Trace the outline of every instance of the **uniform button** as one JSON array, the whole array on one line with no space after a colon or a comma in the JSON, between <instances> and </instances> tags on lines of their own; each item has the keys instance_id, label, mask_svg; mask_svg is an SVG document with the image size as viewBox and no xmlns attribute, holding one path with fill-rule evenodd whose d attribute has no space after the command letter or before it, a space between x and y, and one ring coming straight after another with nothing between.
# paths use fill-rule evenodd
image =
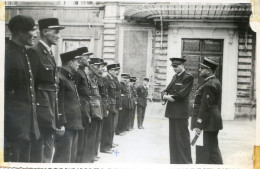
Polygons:
<instances>
[{"instance_id":1,"label":"uniform button","mask_svg":"<svg viewBox=\"0 0 260 169\"><path fill-rule=\"evenodd\" d=\"M32 86L30 86L30 89L32 89Z\"/></svg>"},{"instance_id":2,"label":"uniform button","mask_svg":"<svg viewBox=\"0 0 260 169\"><path fill-rule=\"evenodd\" d=\"M35 104L39 106L40 104L39 103Z\"/></svg>"},{"instance_id":3,"label":"uniform button","mask_svg":"<svg viewBox=\"0 0 260 169\"><path fill-rule=\"evenodd\" d=\"M30 62L27 63L30 65Z\"/></svg>"},{"instance_id":4,"label":"uniform button","mask_svg":"<svg viewBox=\"0 0 260 169\"><path fill-rule=\"evenodd\" d=\"M35 95L30 95L33 97Z\"/></svg>"},{"instance_id":5,"label":"uniform button","mask_svg":"<svg viewBox=\"0 0 260 169\"><path fill-rule=\"evenodd\" d=\"M32 78L30 78L30 81L32 81Z\"/></svg>"}]
</instances>

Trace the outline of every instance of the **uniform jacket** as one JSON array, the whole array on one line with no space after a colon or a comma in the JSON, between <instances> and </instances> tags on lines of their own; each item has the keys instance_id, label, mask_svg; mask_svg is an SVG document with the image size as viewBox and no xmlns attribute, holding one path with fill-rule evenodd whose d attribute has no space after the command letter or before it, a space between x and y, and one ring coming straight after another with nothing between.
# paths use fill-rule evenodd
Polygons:
<instances>
[{"instance_id":1,"label":"uniform jacket","mask_svg":"<svg viewBox=\"0 0 260 169\"><path fill-rule=\"evenodd\" d=\"M91 91L87 76L84 70L84 67L79 67L79 69L74 73L74 77L77 88L78 93L80 98L81 108L83 120L83 125L87 125L88 122L91 117L90 101L90 97Z\"/></svg>"},{"instance_id":2,"label":"uniform jacket","mask_svg":"<svg viewBox=\"0 0 260 169\"><path fill-rule=\"evenodd\" d=\"M131 107L135 107L135 102L137 102L137 96L136 87L132 84L130 84L131 99L131 103L133 106Z\"/></svg>"},{"instance_id":3,"label":"uniform jacket","mask_svg":"<svg viewBox=\"0 0 260 169\"><path fill-rule=\"evenodd\" d=\"M131 95L129 85L124 82L120 82L121 86L121 91L122 107L125 108L129 109L133 108L130 106L132 106L130 102L130 99Z\"/></svg>"},{"instance_id":4,"label":"uniform jacket","mask_svg":"<svg viewBox=\"0 0 260 169\"><path fill-rule=\"evenodd\" d=\"M12 41L9 41L5 49L5 108L4 106L5 113L4 126L5 134L4 132L5 137L9 140L16 140L20 139L25 140L30 140L30 135L35 133L35 137L38 139L40 135L37 121L36 108L35 95L33 78L32 74L30 77L28 62L29 61L26 57L26 52L25 48L21 47Z\"/></svg>"},{"instance_id":5,"label":"uniform jacket","mask_svg":"<svg viewBox=\"0 0 260 169\"><path fill-rule=\"evenodd\" d=\"M74 78L73 80L73 75L63 68L61 68L59 74L59 90L58 94L59 100L59 111L61 115L60 118L60 124L65 126L66 129L74 130L83 129L82 120L82 116L81 109L80 100L75 83Z\"/></svg>"},{"instance_id":6,"label":"uniform jacket","mask_svg":"<svg viewBox=\"0 0 260 169\"><path fill-rule=\"evenodd\" d=\"M42 43L38 42L36 45L28 50L29 57L31 62L32 70L35 80L35 88L37 107L36 105L37 111L38 122L40 128L50 128L55 129L58 116L58 103L57 98L58 86L57 67L54 58Z\"/></svg>"},{"instance_id":7,"label":"uniform jacket","mask_svg":"<svg viewBox=\"0 0 260 169\"><path fill-rule=\"evenodd\" d=\"M194 127L202 129L206 131L217 131L222 129L223 127L221 114L219 110L219 106L221 101L221 84L218 79L214 76L205 79L203 84L197 89L196 94L194 105L194 110L192 120L192 128Z\"/></svg>"},{"instance_id":8,"label":"uniform jacket","mask_svg":"<svg viewBox=\"0 0 260 169\"><path fill-rule=\"evenodd\" d=\"M116 87L116 107L118 108L122 107L122 103L121 92L121 85L117 77L111 76L114 78Z\"/></svg>"},{"instance_id":9,"label":"uniform jacket","mask_svg":"<svg viewBox=\"0 0 260 169\"><path fill-rule=\"evenodd\" d=\"M173 76L173 78L169 85L167 87L165 91L168 95L173 95L174 102L167 102L166 109L165 117L170 118L175 118L188 119L189 115L189 94L192 89L194 79L193 76L185 71L178 76L177 74Z\"/></svg>"},{"instance_id":10,"label":"uniform jacket","mask_svg":"<svg viewBox=\"0 0 260 169\"><path fill-rule=\"evenodd\" d=\"M144 85L139 85L141 86L138 86L136 90L138 98L137 96L137 105L144 107L148 106L147 105L147 104L148 88L145 88Z\"/></svg>"},{"instance_id":11,"label":"uniform jacket","mask_svg":"<svg viewBox=\"0 0 260 169\"><path fill-rule=\"evenodd\" d=\"M95 75L96 73L92 71L94 70L90 70L90 72L87 77L88 77L88 81L90 84L90 97L92 97L92 96L99 100L100 104L98 108L97 106L96 109L99 109L97 110L101 109L101 113L103 113L102 110L101 103L102 105L101 100L101 98L99 90L99 88L96 76ZM91 109L91 111L92 115L91 118L94 118L92 111ZM103 117L103 114L102 115ZM102 117L101 118L102 120Z\"/></svg>"},{"instance_id":12,"label":"uniform jacket","mask_svg":"<svg viewBox=\"0 0 260 169\"><path fill-rule=\"evenodd\" d=\"M99 75L94 76L96 77L97 82L99 90L99 93L101 97L101 101L102 111L103 117L107 117L107 112L108 96L107 85L108 85L106 80L104 79L105 78Z\"/></svg>"},{"instance_id":13,"label":"uniform jacket","mask_svg":"<svg viewBox=\"0 0 260 169\"><path fill-rule=\"evenodd\" d=\"M106 85L107 83L108 99L108 110L114 112L115 112L116 104L116 84L115 79L111 76L113 75L107 74L104 78Z\"/></svg>"}]
</instances>

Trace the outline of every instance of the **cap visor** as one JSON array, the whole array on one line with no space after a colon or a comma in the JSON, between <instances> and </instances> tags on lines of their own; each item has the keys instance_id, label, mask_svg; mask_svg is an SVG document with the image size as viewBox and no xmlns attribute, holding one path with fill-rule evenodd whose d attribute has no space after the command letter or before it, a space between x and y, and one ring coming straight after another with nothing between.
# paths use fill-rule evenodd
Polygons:
<instances>
[{"instance_id":1,"label":"cap visor","mask_svg":"<svg viewBox=\"0 0 260 169\"><path fill-rule=\"evenodd\" d=\"M59 29L60 30L66 28L63 26L49 26L48 29Z\"/></svg>"},{"instance_id":2,"label":"cap visor","mask_svg":"<svg viewBox=\"0 0 260 169\"><path fill-rule=\"evenodd\" d=\"M206 68L211 69L211 68L202 63L200 63L201 66Z\"/></svg>"},{"instance_id":3,"label":"cap visor","mask_svg":"<svg viewBox=\"0 0 260 169\"><path fill-rule=\"evenodd\" d=\"M92 53L86 52L88 53L84 53L82 54L83 56L87 55L90 56L88 55L93 55L93 53Z\"/></svg>"}]
</instances>

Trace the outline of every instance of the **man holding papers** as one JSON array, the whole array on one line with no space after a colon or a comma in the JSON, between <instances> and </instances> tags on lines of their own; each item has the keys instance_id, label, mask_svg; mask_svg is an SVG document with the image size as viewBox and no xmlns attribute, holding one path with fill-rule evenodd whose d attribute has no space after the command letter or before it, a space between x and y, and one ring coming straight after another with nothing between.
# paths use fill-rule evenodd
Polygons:
<instances>
[{"instance_id":1,"label":"man holding papers","mask_svg":"<svg viewBox=\"0 0 260 169\"><path fill-rule=\"evenodd\" d=\"M218 64L211 60L205 57L203 63L201 63L200 74L201 77L205 78L205 79L201 86L197 89L196 94L194 105L194 110L192 120L191 128L195 130L197 134L200 134L202 130L204 131L203 138L203 146L196 146L196 164L223 164L221 153L218 144L218 133L223 127L221 114L219 110L219 106L221 102L221 84L214 74Z\"/></svg>"}]
</instances>

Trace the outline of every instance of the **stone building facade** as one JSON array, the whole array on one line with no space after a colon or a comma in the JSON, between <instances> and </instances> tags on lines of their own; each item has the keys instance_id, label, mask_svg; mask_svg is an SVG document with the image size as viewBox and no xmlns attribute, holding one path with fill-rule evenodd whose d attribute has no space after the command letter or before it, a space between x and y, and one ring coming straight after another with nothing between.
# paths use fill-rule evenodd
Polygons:
<instances>
[{"instance_id":1,"label":"stone building facade","mask_svg":"<svg viewBox=\"0 0 260 169\"><path fill-rule=\"evenodd\" d=\"M256 34L250 29L249 22L249 18L251 14L251 5L246 3L233 4L227 3L208 3L146 2L98 2L74 1L34 2L18 2L12 1L6 3L6 27L10 18L18 14L23 14L32 16L36 20L48 17L56 17L60 19L60 24L66 27L61 33L61 37L58 44L54 49L57 63L60 64L59 54L82 46L88 46L90 51L94 52L94 56L102 58L109 63L119 62L122 68L121 73L128 73L139 78L138 83L141 83L143 77L148 77L151 79L150 86L150 96L155 100L160 100L160 93L171 80L173 73L170 63L169 58L174 57L182 57L187 60L186 65L187 71L191 72L195 78L194 88L191 94L191 100L193 100L195 91L199 80L198 75L199 62L205 57L209 57L217 61L220 65L216 74L221 81L223 86L222 105L221 107L223 119L230 120L240 117L255 115L255 52ZM10 34L6 28L6 39L10 38Z\"/></svg>"}]
</instances>

